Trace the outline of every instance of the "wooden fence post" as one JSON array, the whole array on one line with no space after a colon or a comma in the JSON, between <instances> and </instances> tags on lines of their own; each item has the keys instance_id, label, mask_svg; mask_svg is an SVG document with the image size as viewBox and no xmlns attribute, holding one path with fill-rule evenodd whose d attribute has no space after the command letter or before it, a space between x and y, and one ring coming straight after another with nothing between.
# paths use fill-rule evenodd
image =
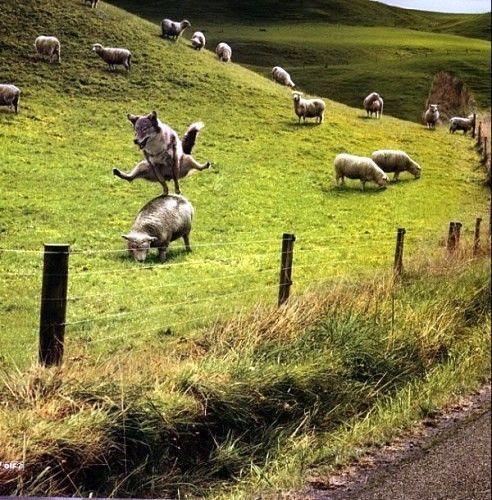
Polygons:
<instances>
[{"instance_id":1,"label":"wooden fence post","mask_svg":"<svg viewBox=\"0 0 492 500\"><path fill-rule=\"evenodd\" d=\"M475 138L476 136L476 117L477 117L476 113L473 113L473 121L472 134L472 138Z\"/></svg>"},{"instance_id":2,"label":"wooden fence post","mask_svg":"<svg viewBox=\"0 0 492 500\"><path fill-rule=\"evenodd\" d=\"M449 229L448 237L447 248L449 254L453 254L456 250L459 244L460 238L460 232L462 225L460 222L450 222Z\"/></svg>"},{"instance_id":3,"label":"wooden fence post","mask_svg":"<svg viewBox=\"0 0 492 500\"><path fill-rule=\"evenodd\" d=\"M296 235L284 233L282 240L281 263L279 282L278 306L280 306L287 301L290 291L290 287L292 284L291 278L292 274L293 250Z\"/></svg>"},{"instance_id":4,"label":"wooden fence post","mask_svg":"<svg viewBox=\"0 0 492 500\"><path fill-rule=\"evenodd\" d=\"M482 156L484 163L485 161L486 163L488 154L487 147L488 138L485 136L484 135L483 140Z\"/></svg>"},{"instance_id":5,"label":"wooden fence post","mask_svg":"<svg viewBox=\"0 0 492 500\"><path fill-rule=\"evenodd\" d=\"M477 255L480 249L480 226L482 219L483 218L477 217L476 219L474 237L473 252L473 256Z\"/></svg>"},{"instance_id":6,"label":"wooden fence post","mask_svg":"<svg viewBox=\"0 0 492 500\"><path fill-rule=\"evenodd\" d=\"M478 126L477 141L477 146L480 146L481 144L482 136L481 131L482 133L482 124L480 121Z\"/></svg>"},{"instance_id":7,"label":"wooden fence post","mask_svg":"<svg viewBox=\"0 0 492 500\"><path fill-rule=\"evenodd\" d=\"M58 365L62 362L64 346L64 339L66 312L68 276L69 245L63 244L45 244L44 249L44 261L41 300L39 340L39 362L46 366Z\"/></svg>"},{"instance_id":8,"label":"wooden fence post","mask_svg":"<svg viewBox=\"0 0 492 500\"><path fill-rule=\"evenodd\" d=\"M403 258L404 236L407 231L403 228L397 228L397 236L395 252L394 265L394 272L395 276L400 276L402 272L403 268Z\"/></svg>"}]
</instances>

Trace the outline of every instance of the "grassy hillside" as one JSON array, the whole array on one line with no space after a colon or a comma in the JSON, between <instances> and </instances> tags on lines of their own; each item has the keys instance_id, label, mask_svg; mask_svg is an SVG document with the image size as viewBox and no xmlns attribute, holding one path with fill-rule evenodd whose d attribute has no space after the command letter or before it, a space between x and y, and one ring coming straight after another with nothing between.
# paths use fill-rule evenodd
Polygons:
<instances>
[{"instance_id":1,"label":"grassy hillside","mask_svg":"<svg viewBox=\"0 0 492 500\"><path fill-rule=\"evenodd\" d=\"M227 41L233 47L233 60L268 77L273 66L280 65L289 71L298 87L314 94L326 96L350 106L360 107L363 99L369 92L377 89L385 99L386 114L419 122L434 74L443 70L455 73L472 91L480 108L490 108L491 83L490 74L490 42L427 31L453 32L453 26L460 35L476 36L464 27L481 23L490 25L490 15L470 16L426 13L395 8L367 0L327 2L305 2L294 8L294 4L282 3L282 7L260 8L261 2L247 2L238 9L234 9L226 2L214 3L213 12L192 1L180 3L165 9L157 2L135 2L118 0L117 4L148 18L158 24L163 17L190 18L194 26L185 34L189 39L194 29L204 30L211 50L221 41ZM313 12L318 23L313 26Z\"/></svg>"},{"instance_id":2,"label":"grassy hillside","mask_svg":"<svg viewBox=\"0 0 492 500\"><path fill-rule=\"evenodd\" d=\"M164 496L165 492L206 492L210 485L259 474L282 450L299 449L316 437L313 430L336 431L347 419L363 416L400 391L413 390L419 403L413 418L430 407L421 385L430 381L455 392L476 386L487 369L488 262L431 262L440 254L450 219L464 222L464 244L468 247L475 217L488 213L488 194L472 140L440 128L431 133L419 125L388 117L379 121L366 119L362 111L328 100L325 124L297 126L290 91L236 64L220 64L211 52L195 53L184 39L173 45L158 38L155 25L104 3L94 12L77 0L5 1L0 19L0 80L14 83L23 89L19 115L0 107L0 400L0 457L4 460L26 460L26 472L21 481L0 469L0 494ZM206 122L193 153L198 160L211 159L214 168L181 181L181 188L196 210L189 254L182 252L179 242L172 244L168 262L160 265L153 256L142 266L127 257L121 234L128 231L138 210L161 189L142 180L129 184L111 175L113 165L129 169L141 159L126 114L152 111L181 132L196 119ZM35 366L43 242L71 243L65 364L61 369L42 370ZM366 155L380 147L403 148L423 166L423 176L418 182L406 175L383 191L370 186L362 193L355 181L340 189L333 184L333 157L343 151ZM292 306L276 310L280 241L283 231L296 234ZM93 42L130 48L135 56L132 72L110 71L90 49ZM408 230L405 245L408 289L394 286L387 273L392 267L395 232L400 225ZM62 64L50 65L34 56L32 42L39 33L58 35L62 44ZM331 452L326 449L308 461L328 460ZM410 267L421 256L423 267ZM311 289L303 300L294 300Z\"/></svg>"},{"instance_id":3,"label":"grassy hillside","mask_svg":"<svg viewBox=\"0 0 492 500\"><path fill-rule=\"evenodd\" d=\"M339 24L353 26L379 26L407 28L423 31L447 32L469 37L490 39L490 14L452 14L429 12L398 8L369 0L289 0L281 2L274 0L219 0L207 5L198 0L185 0L165 5L157 0L111 0L113 4L152 20L166 17L177 18L192 18L206 24L243 24L301 22Z\"/></svg>"}]
</instances>

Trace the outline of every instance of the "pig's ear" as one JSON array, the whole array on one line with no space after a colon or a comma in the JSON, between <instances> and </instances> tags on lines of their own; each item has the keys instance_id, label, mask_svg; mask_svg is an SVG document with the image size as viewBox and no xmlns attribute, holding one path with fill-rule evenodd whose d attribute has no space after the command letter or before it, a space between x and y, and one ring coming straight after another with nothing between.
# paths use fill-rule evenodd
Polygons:
<instances>
[{"instance_id":1,"label":"pig's ear","mask_svg":"<svg viewBox=\"0 0 492 500\"><path fill-rule=\"evenodd\" d=\"M130 239L129 235L126 235L123 234L121 235L122 237L123 238L127 240L130 241L131 237Z\"/></svg>"}]
</instances>

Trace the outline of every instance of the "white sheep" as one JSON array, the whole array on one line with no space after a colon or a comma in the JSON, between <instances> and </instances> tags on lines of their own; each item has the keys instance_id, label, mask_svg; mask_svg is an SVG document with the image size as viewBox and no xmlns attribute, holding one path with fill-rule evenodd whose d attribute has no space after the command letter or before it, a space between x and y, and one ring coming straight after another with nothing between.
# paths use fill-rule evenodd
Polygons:
<instances>
[{"instance_id":1,"label":"white sheep","mask_svg":"<svg viewBox=\"0 0 492 500\"><path fill-rule=\"evenodd\" d=\"M462 130L465 136L469 130L473 130L475 126L475 121L476 115L472 114L466 118L460 117L452 117L450 120L450 127L449 129L451 133L453 133L458 130Z\"/></svg>"},{"instance_id":2,"label":"white sheep","mask_svg":"<svg viewBox=\"0 0 492 500\"><path fill-rule=\"evenodd\" d=\"M272 70L272 76L275 81L283 85L293 88L295 87L295 85L291 78L291 77L287 71L282 68L278 66L274 66Z\"/></svg>"},{"instance_id":3,"label":"white sheep","mask_svg":"<svg viewBox=\"0 0 492 500\"><path fill-rule=\"evenodd\" d=\"M99 0L84 0L84 3L87 4L89 3L92 9L93 8L97 8L97 7Z\"/></svg>"},{"instance_id":4,"label":"white sheep","mask_svg":"<svg viewBox=\"0 0 492 500\"><path fill-rule=\"evenodd\" d=\"M429 108L426 111L424 115L424 120L428 129L435 129L436 124L439 119L440 115L438 108L439 104L429 104Z\"/></svg>"},{"instance_id":5,"label":"white sheep","mask_svg":"<svg viewBox=\"0 0 492 500\"><path fill-rule=\"evenodd\" d=\"M363 106L367 113L368 118L369 117L375 114L377 118L381 118L382 114L383 114L384 102L381 96L377 92L373 92L365 98L363 102Z\"/></svg>"},{"instance_id":6,"label":"white sheep","mask_svg":"<svg viewBox=\"0 0 492 500\"><path fill-rule=\"evenodd\" d=\"M15 113L18 113L18 105L20 98L20 94L21 92L19 88L14 85L10 84L0 84L0 105L4 106L8 106L10 108L14 107Z\"/></svg>"},{"instance_id":7,"label":"white sheep","mask_svg":"<svg viewBox=\"0 0 492 500\"><path fill-rule=\"evenodd\" d=\"M226 43L222 42L216 46L216 53L220 61L224 62L228 62L231 60L232 54L232 50L230 46Z\"/></svg>"},{"instance_id":8,"label":"white sheep","mask_svg":"<svg viewBox=\"0 0 492 500\"><path fill-rule=\"evenodd\" d=\"M193 47L197 50L200 50L205 47L206 41L205 37L203 33L199 31L198 31L193 34L193 35L191 39L191 43Z\"/></svg>"},{"instance_id":9,"label":"white sheep","mask_svg":"<svg viewBox=\"0 0 492 500\"><path fill-rule=\"evenodd\" d=\"M336 156L334 162L337 186L340 179L343 186L345 177L352 179L359 179L361 182L361 188L364 192L366 182L372 181L381 187L385 187L388 180L386 173L370 158L343 153Z\"/></svg>"},{"instance_id":10,"label":"white sheep","mask_svg":"<svg viewBox=\"0 0 492 500\"><path fill-rule=\"evenodd\" d=\"M163 19L161 23L161 36L164 38L176 41L182 34L186 28L190 27L191 23L186 19L180 22L176 22L169 19Z\"/></svg>"},{"instance_id":11,"label":"white sheep","mask_svg":"<svg viewBox=\"0 0 492 500\"><path fill-rule=\"evenodd\" d=\"M61 61L61 46L60 42L56 37L52 36L38 36L34 42L34 46L38 54L42 56L48 56L51 64L55 59L59 64Z\"/></svg>"},{"instance_id":12,"label":"white sheep","mask_svg":"<svg viewBox=\"0 0 492 500\"><path fill-rule=\"evenodd\" d=\"M325 102L321 99L304 99L301 92L293 92L294 110L299 119L299 124L302 118L305 123L305 118L316 118L316 122L322 123L323 122L325 107L326 107Z\"/></svg>"},{"instance_id":13,"label":"white sheep","mask_svg":"<svg viewBox=\"0 0 492 500\"><path fill-rule=\"evenodd\" d=\"M398 180L400 172L407 171L411 173L414 177L416 179L420 178L421 174L421 166L416 162L410 158L408 154L400 150L377 150L372 153L371 158L384 172L389 173L394 172L394 181Z\"/></svg>"},{"instance_id":14,"label":"white sheep","mask_svg":"<svg viewBox=\"0 0 492 500\"><path fill-rule=\"evenodd\" d=\"M131 68L131 60L132 56L130 51L125 48L117 48L103 47L101 44L97 43L92 45L92 50L104 60L109 66L110 70L114 70L116 65L123 65L129 72Z\"/></svg>"}]
</instances>

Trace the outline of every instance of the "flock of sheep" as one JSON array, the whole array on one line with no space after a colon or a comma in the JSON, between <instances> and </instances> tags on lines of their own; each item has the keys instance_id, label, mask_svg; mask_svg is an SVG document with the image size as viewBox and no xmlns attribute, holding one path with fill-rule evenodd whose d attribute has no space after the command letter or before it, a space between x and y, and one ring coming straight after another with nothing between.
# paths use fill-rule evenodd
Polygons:
<instances>
[{"instance_id":1,"label":"flock of sheep","mask_svg":"<svg viewBox=\"0 0 492 500\"><path fill-rule=\"evenodd\" d=\"M166 258L166 250L170 242L182 237L184 241L186 250L190 250L189 237L194 209L190 202L180 195L179 180L193 170L201 171L210 167L210 161L200 165L190 154L203 123L192 124L181 140L173 129L159 121L156 112L143 116L127 115L135 131L135 142L143 152L144 158L129 174L115 168L113 174L128 181L139 178L161 183L164 193L147 203L139 212L129 233L122 236L128 241L128 250L137 261L144 261L150 248L157 246L161 262ZM367 182L373 182L384 189L388 181L387 173L394 172L394 180L398 180L400 172L409 171L417 180L421 174L421 167L402 150L379 150L372 153L371 158L343 153L336 156L334 164L337 185L344 182L345 178L360 180L363 191ZM317 123L322 123L326 106L322 99L305 99L299 91L292 91L294 111L300 122L313 117ZM132 55L127 48L104 47L97 42L91 49L106 62L112 71L119 64L130 72ZM55 36L38 36L33 44L40 57L47 57L50 63L61 62L61 43ZM165 18L161 23L161 36L166 39L177 41L185 30L192 25L188 20L177 22ZM14 109L17 114L21 90L12 84L0 84L0 104ZM368 117L382 118L384 103L382 97L373 91L362 101ZM475 125L473 115L467 118L453 117L450 121L450 131L463 130L465 134ZM287 71L276 65L272 70L272 78L280 84L294 89L295 85ZM423 117L428 128L435 128L439 115L438 105L431 104ZM232 49L226 42L220 42L215 51L220 61L229 62L232 57ZM192 47L197 50L203 49L207 43L204 33L197 30L191 38ZM169 194L166 182L173 179L176 195ZM98 0L83 0L93 8L97 8Z\"/></svg>"}]
</instances>

